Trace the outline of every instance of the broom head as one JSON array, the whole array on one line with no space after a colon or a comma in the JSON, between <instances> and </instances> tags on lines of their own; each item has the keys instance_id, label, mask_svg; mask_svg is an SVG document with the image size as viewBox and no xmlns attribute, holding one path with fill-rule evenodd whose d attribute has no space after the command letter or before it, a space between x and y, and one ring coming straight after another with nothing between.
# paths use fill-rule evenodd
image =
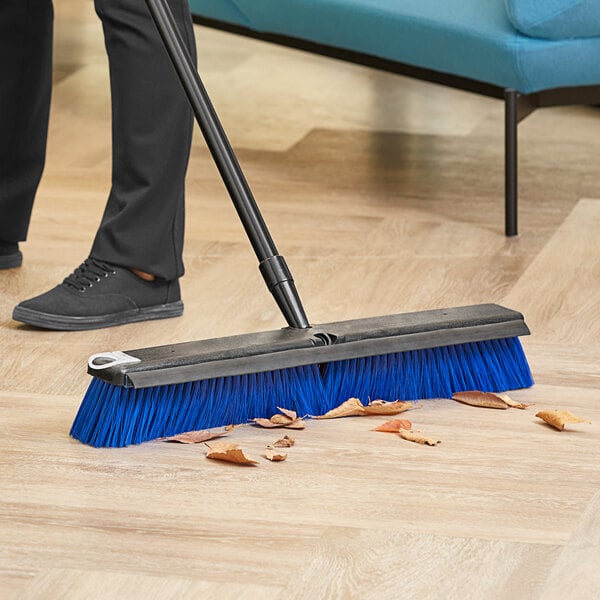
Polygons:
<instances>
[{"instance_id":1,"label":"broom head","mask_svg":"<svg viewBox=\"0 0 600 600\"><path fill-rule=\"evenodd\" d=\"M415 399L447 397L460 390L502 391L531 386L533 382L518 336L530 334L521 313L493 304L485 304L336 322L304 329L292 328L120 352L100 353L89 358L88 372L94 377L71 430L71 436L94 446L122 446L196 429L215 427L273 415L278 405L295 410L300 414L322 414L348 398Z\"/></svg>"}]
</instances>

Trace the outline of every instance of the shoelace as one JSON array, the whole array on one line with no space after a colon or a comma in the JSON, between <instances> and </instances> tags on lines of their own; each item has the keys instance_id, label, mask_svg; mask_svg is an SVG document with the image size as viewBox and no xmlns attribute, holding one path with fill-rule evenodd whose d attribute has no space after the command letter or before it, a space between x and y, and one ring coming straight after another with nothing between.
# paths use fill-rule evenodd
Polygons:
<instances>
[{"instance_id":1,"label":"shoelace","mask_svg":"<svg viewBox=\"0 0 600 600\"><path fill-rule=\"evenodd\" d=\"M81 292L85 292L86 289L92 287L94 283L100 282L102 278L106 278L111 274L116 274L116 270L110 265L90 258L85 261L70 275L64 279L63 284L71 287Z\"/></svg>"}]
</instances>

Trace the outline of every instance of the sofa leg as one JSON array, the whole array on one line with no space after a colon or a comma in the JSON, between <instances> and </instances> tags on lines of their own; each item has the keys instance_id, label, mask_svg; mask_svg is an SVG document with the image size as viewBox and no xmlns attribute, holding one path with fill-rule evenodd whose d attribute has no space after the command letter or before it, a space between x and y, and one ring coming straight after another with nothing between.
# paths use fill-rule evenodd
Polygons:
<instances>
[{"instance_id":1,"label":"sofa leg","mask_svg":"<svg viewBox=\"0 0 600 600\"><path fill-rule=\"evenodd\" d=\"M519 120L518 109L518 98L519 94L514 90L505 90L505 236L516 236L518 233L518 220L517 207L518 201L517 178L517 128Z\"/></svg>"}]
</instances>

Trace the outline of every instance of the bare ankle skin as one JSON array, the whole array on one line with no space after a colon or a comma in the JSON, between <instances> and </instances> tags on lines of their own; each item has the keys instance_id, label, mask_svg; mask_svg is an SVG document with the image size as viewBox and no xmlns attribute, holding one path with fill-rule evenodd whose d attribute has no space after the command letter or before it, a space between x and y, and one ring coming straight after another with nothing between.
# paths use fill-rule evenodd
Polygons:
<instances>
[{"instance_id":1,"label":"bare ankle skin","mask_svg":"<svg viewBox=\"0 0 600 600\"><path fill-rule=\"evenodd\" d=\"M142 279L150 282L154 281L156 278L155 276L146 272L137 269L131 268L130 270L136 275Z\"/></svg>"}]
</instances>

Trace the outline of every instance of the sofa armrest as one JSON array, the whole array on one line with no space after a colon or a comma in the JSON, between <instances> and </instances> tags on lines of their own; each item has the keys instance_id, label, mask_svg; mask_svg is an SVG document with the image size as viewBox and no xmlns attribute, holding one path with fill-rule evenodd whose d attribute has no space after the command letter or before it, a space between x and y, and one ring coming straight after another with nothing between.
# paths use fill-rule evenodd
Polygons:
<instances>
[{"instance_id":1,"label":"sofa armrest","mask_svg":"<svg viewBox=\"0 0 600 600\"><path fill-rule=\"evenodd\" d=\"M504 0L509 19L516 30L527 36L551 39L563 39L600 36L600 0Z\"/></svg>"}]
</instances>

